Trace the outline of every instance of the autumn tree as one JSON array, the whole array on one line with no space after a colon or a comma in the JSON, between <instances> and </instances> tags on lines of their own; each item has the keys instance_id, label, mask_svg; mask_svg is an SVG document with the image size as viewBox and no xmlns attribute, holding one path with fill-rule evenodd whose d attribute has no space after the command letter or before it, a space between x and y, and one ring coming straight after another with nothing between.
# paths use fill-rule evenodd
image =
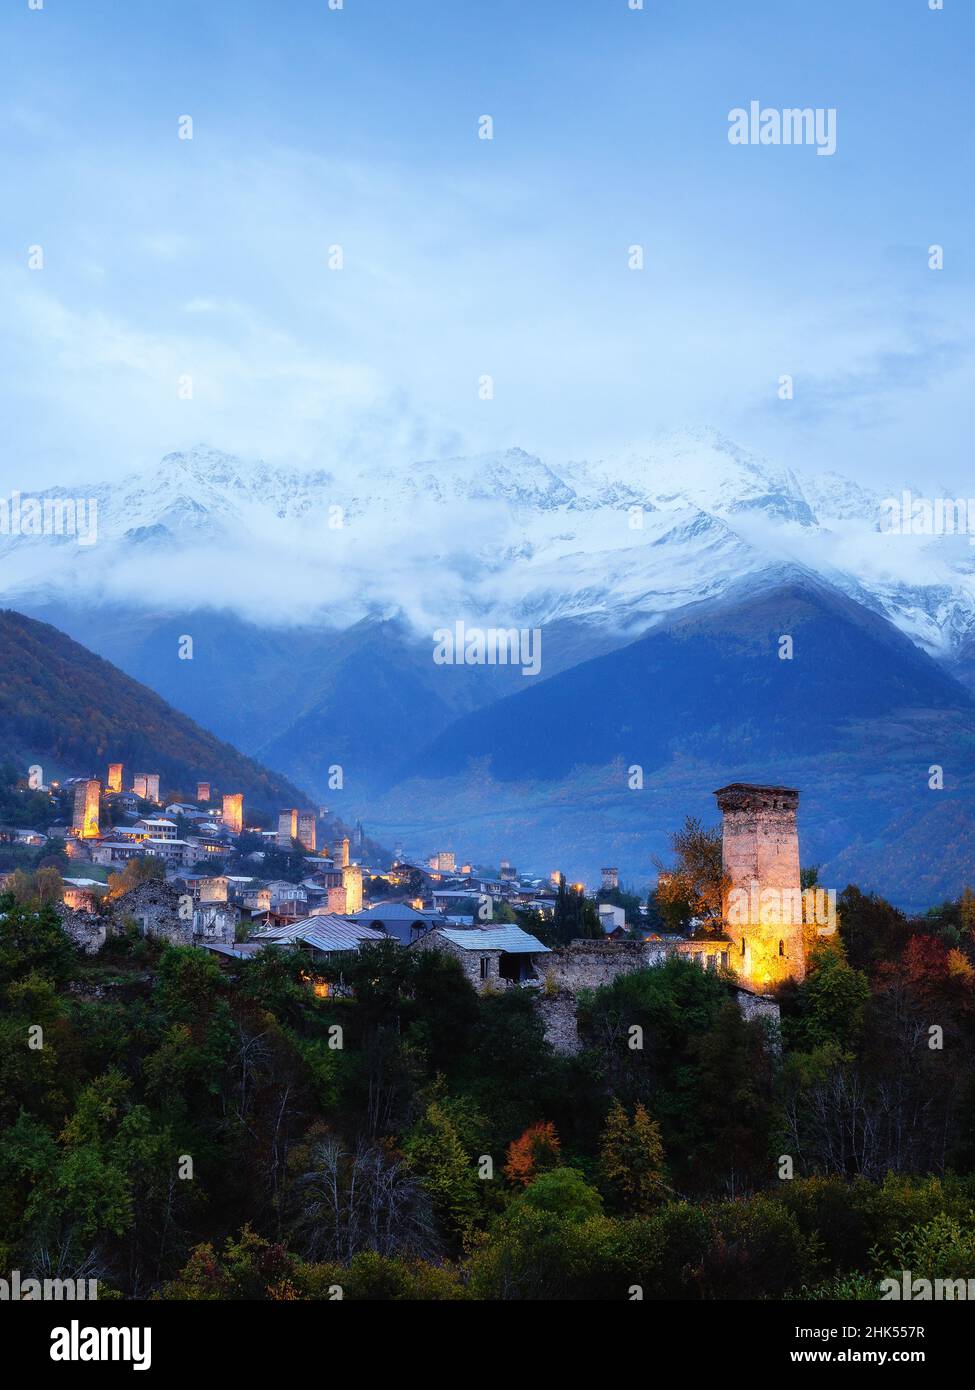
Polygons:
<instances>
[{"instance_id":1,"label":"autumn tree","mask_svg":"<svg viewBox=\"0 0 975 1390\"><path fill-rule=\"evenodd\" d=\"M141 856L130 860L125 865L121 873L110 875L108 879L108 899L116 899L146 882L162 882L165 878L165 867L162 859L157 856Z\"/></svg>"},{"instance_id":2,"label":"autumn tree","mask_svg":"<svg viewBox=\"0 0 975 1390\"><path fill-rule=\"evenodd\" d=\"M665 1179L665 1160L659 1126L642 1103L637 1103L632 1121L619 1100L614 1100L603 1130L600 1145L600 1170L603 1178L618 1197L624 1209L644 1214L651 1212L667 1197L668 1189Z\"/></svg>"},{"instance_id":3,"label":"autumn tree","mask_svg":"<svg viewBox=\"0 0 975 1390\"><path fill-rule=\"evenodd\" d=\"M509 1145L504 1171L511 1184L527 1187L539 1173L560 1166L561 1144L553 1123L545 1121L531 1124L519 1138Z\"/></svg>"},{"instance_id":4,"label":"autumn tree","mask_svg":"<svg viewBox=\"0 0 975 1390\"><path fill-rule=\"evenodd\" d=\"M672 930L685 930L695 919L707 928L717 930L721 928L723 898L729 883L722 866L722 836L720 828L706 829L698 819L688 816L682 828L671 836L671 848L676 860L675 866L668 868L658 859L654 860L658 873L656 896L657 904L667 926Z\"/></svg>"}]
</instances>

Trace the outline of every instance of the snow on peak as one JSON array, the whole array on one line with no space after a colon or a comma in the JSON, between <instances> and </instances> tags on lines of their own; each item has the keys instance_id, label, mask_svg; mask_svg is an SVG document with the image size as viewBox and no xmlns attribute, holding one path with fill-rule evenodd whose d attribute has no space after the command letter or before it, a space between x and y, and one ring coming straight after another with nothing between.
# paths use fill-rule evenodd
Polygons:
<instances>
[{"instance_id":1,"label":"snow on peak","mask_svg":"<svg viewBox=\"0 0 975 1390\"><path fill-rule=\"evenodd\" d=\"M883 534L878 527L881 496L833 470L805 476L742 447L711 428L683 429L603 458L555 463L518 448L394 467L370 461L335 473L244 460L205 444L166 454L159 462L88 491L98 502L99 544L83 552L75 545L39 546L26 537L0 534L5 592L58 591L96 601L158 602L161 593L188 607L207 602L266 620L279 609L289 622L344 614L348 622L396 607L424 622L432 606L544 621L570 613L631 630L683 604L714 596L744 576L758 576L782 564L801 565L878 609L927 650L947 657L975 630L975 551L957 539L954 548L930 538ZM54 488L38 496L64 496L65 488Z\"/></svg>"}]
</instances>

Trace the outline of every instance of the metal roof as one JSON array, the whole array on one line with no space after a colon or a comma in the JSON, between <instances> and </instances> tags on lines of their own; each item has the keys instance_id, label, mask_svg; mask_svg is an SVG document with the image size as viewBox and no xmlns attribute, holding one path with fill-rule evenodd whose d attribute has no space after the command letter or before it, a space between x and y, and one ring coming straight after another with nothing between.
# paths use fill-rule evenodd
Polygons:
<instances>
[{"instance_id":1,"label":"metal roof","mask_svg":"<svg viewBox=\"0 0 975 1390\"><path fill-rule=\"evenodd\" d=\"M380 941L386 939L382 933L333 914L318 914L296 922L265 930L252 937L251 941L261 944L285 944L300 942L324 952L355 950L364 942Z\"/></svg>"},{"instance_id":2,"label":"metal roof","mask_svg":"<svg viewBox=\"0 0 975 1390\"><path fill-rule=\"evenodd\" d=\"M404 903L397 902L385 904L380 900L371 908L364 908L354 914L354 921L391 920L403 920L437 922L443 920L440 914L429 910L415 909Z\"/></svg>"},{"instance_id":3,"label":"metal roof","mask_svg":"<svg viewBox=\"0 0 975 1390\"><path fill-rule=\"evenodd\" d=\"M440 929L440 934L447 940L463 949L479 951L496 950L511 954L528 953L549 953L550 949L533 936L513 924L491 928L452 929L448 928Z\"/></svg>"}]
</instances>

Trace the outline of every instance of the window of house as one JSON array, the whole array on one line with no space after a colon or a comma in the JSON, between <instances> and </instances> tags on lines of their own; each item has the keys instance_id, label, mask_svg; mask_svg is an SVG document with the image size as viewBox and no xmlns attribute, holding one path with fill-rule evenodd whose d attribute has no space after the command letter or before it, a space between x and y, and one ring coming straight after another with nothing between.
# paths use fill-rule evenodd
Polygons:
<instances>
[{"instance_id":1,"label":"window of house","mask_svg":"<svg viewBox=\"0 0 975 1390\"><path fill-rule=\"evenodd\" d=\"M488 959L486 956L480 958L479 966L480 972L480 979L485 981L488 977Z\"/></svg>"}]
</instances>

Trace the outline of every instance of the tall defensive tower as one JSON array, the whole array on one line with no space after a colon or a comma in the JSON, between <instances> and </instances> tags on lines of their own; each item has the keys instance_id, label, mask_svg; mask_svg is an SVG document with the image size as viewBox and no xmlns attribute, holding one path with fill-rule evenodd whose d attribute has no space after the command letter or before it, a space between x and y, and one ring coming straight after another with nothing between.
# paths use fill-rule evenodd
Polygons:
<instances>
[{"instance_id":1,"label":"tall defensive tower","mask_svg":"<svg viewBox=\"0 0 975 1390\"><path fill-rule=\"evenodd\" d=\"M802 980L806 970L797 822L798 791L793 788L732 783L714 792L723 817L722 860L727 882L722 903L727 934L733 943L730 964L744 984L761 991L788 978Z\"/></svg>"}]
</instances>

